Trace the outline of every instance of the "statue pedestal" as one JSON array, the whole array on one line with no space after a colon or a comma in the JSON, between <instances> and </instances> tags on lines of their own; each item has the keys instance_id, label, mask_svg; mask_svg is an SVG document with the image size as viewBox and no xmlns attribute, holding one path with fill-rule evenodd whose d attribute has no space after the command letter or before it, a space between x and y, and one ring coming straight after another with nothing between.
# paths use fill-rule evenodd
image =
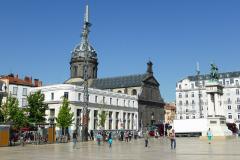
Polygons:
<instances>
[{"instance_id":1,"label":"statue pedestal","mask_svg":"<svg viewBox=\"0 0 240 160\"><path fill-rule=\"evenodd\" d=\"M226 118L223 116L217 116L211 117L211 116L207 118L207 130L206 130L202 132L202 137L201 135L200 139L207 139L207 134L208 128L210 128L213 135L213 139L227 139L233 137L232 134L232 133L228 128L226 124Z\"/></svg>"},{"instance_id":2,"label":"statue pedestal","mask_svg":"<svg viewBox=\"0 0 240 160\"><path fill-rule=\"evenodd\" d=\"M226 120L224 111L224 107L222 104L223 86L216 80L212 80L205 84L206 90L207 95L208 93L208 109L207 126L207 130L204 130L202 133L202 137L200 138L207 138L207 132L210 127L210 129L213 135L213 139L224 139L232 137L232 131L228 130L228 128L226 124Z\"/></svg>"}]
</instances>

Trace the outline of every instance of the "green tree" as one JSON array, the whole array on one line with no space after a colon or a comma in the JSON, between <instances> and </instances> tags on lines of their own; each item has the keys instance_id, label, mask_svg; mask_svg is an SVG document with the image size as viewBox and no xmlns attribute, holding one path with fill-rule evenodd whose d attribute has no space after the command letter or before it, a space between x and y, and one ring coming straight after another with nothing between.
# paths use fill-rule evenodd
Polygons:
<instances>
[{"instance_id":1,"label":"green tree","mask_svg":"<svg viewBox=\"0 0 240 160\"><path fill-rule=\"evenodd\" d=\"M18 109L18 110L13 118L14 126L18 131L19 129L24 127L27 126L28 122L27 117L22 109Z\"/></svg>"},{"instance_id":2,"label":"green tree","mask_svg":"<svg viewBox=\"0 0 240 160\"><path fill-rule=\"evenodd\" d=\"M36 92L27 97L28 105L28 114L29 112L28 121L31 123L44 123L46 119L45 116L46 116L45 112L48 108L48 105L44 103L44 94L41 93L41 91L37 91L39 92Z\"/></svg>"},{"instance_id":3,"label":"green tree","mask_svg":"<svg viewBox=\"0 0 240 160\"><path fill-rule=\"evenodd\" d=\"M102 110L101 111L98 115L99 117L99 127L100 125L103 129L105 127L105 123L107 118L107 114L106 111Z\"/></svg>"},{"instance_id":4,"label":"green tree","mask_svg":"<svg viewBox=\"0 0 240 160\"><path fill-rule=\"evenodd\" d=\"M14 128L19 129L26 126L28 122L27 123L27 118L23 110L19 108L18 104L19 104L17 99L13 97L8 97L6 102L1 108L1 112L4 118L4 123L10 122L13 123Z\"/></svg>"},{"instance_id":5,"label":"green tree","mask_svg":"<svg viewBox=\"0 0 240 160\"><path fill-rule=\"evenodd\" d=\"M57 126L62 128L64 130L64 134L65 136L65 131L67 127L71 126L72 122L73 124L74 118L74 113L71 113L71 108L69 106L69 101L65 98L64 98L62 103L62 107L61 105L60 110L56 119L57 125Z\"/></svg>"},{"instance_id":6,"label":"green tree","mask_svg":"<svg viewBox=\"0 0 240 160\"><path fill-rule=\"evenodd\" d=\"M5 104L7 103L3 104L2 105L0 108L0 118L1 116L0 122L2 122L6 123L8 121L9 115L9 110L7 105Z\"/></svg>"}]
</instances>

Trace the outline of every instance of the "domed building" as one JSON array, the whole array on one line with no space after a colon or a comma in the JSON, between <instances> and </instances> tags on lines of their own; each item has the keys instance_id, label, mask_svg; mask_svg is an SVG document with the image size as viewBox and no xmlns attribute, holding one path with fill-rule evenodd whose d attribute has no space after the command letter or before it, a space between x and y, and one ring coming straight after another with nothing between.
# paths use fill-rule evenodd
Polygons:
<instances>
[{"instance_id":1,"label":"domed building","mask_svg":"<svg viewBox=\"0 0 240 160\"><path fill-rule=\"evenodd\" d=\"M86 10L87 10L84 20L84 25L83 29L80 43L73 49L70 64L70 78L63 83L68 84L82 86L84 82L84 78L88 80L88 87L102 90L106 90L114 92L121 93L128 95L136 95L138 98L138 123L140 128L153 124L164 123L164 101L161 96L159 88L160 84L154 76L152 68L153 63L150 60L147 64L147 71L142 74L137 74L115 77L99 78L97 77L98 65L98 60L96 51L91 45L88 38L89 33L89 29L91 25L88 18L88 6ZM87 67L86 71L85 78L84 76L84 67ZM129 102L124 102L127 106Z\"/></svg>"}]
</instances>

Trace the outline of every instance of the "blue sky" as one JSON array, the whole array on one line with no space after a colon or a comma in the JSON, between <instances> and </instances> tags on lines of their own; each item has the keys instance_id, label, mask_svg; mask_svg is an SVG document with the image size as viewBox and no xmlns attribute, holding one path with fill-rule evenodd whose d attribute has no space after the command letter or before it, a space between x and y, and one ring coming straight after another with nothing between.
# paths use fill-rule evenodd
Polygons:
<instances>
[{"instance_id":1,"label":"blue sky","mask_svg":"<svg viewBox=\"0 0 240 160\"><path fill-rule=\"evenodd\" d=\"M154 64L154 73L160 84L161 93L166 101L170 101L175 100L175 86L177 81L189 75L195 74L196 61L200 63L201 73L209 73L209 65L212 61L217 64L221 72L240 70L239 60L240 56L240 1L236 0L125 0L89 0L91 28L90 41L98 53L99 63L98 77L108 77L142 73L146 72L146 64L150 57ZM35 78L39 78L46 84L60 83L69 78L69 63L72 50L79 41L82 28L84 11L86 0L37 0L0 0L0 74L17 73L21 76L31 75Z\"/></svg>"}]
</instances>

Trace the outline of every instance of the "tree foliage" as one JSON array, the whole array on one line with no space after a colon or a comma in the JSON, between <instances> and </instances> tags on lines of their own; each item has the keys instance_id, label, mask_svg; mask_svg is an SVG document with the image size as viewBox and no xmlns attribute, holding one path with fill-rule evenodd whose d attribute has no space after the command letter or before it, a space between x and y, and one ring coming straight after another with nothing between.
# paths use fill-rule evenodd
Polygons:
<instances>
[{"instance_id":1,"label":"tree foliage","mask_svg":"<svg viewBox=\"0 0 240 160\"><path fill-rule=\"evenodd\" d=\"M1 122L7 123L6 122L8 121L9 117L9 111L7 103L3 104L2 105L0 108Z\"/></svg>"},{"instance_id":2,"label":"tree foliage","mask_svg":"<svg viewBox=\"0 0 240 160\"><path fill-rule=\"evenodd\" d=\"M19 130L21 128L26 126L28 122L27 119L26 115L25 115L23 110L20 107L19 109L18 103L19 105L18 100L14 97L8 97L6 103L2 105L1 110L1 112L4 118L4 123L12 123L14 127L15 128Z\"/></svg>"},{"instance_id":3,"label":"tree foliage","mask_svg":"<svg viewBox=\"0 0 240 160\"><path fill-rule=\"evenodd\" d=\"M28 105L28 111L29 115L28 118L30 123L44 123L46 119L45 117L46 115L45 116L45 112L48 108L48 105L44 103L44 94L41 93L41 91L39 91L32 94L27 97Z\"/></svg>"},{"instance_id":4,"label":"tree foliage","mask_svg":"<svg viewBox=\"0 0 240 160\"><path fill-rule=\"evenodd\" d=\"M62 107L61 105L60 110L58 114L58 117L56 118L57 126L63 128L64 130L64 136L65 134L65 129L70 126L71 126L72 122L73 124L74 118L74 113L71 113L71 108L69 106L69 101L65 98L64 98L62 103Z\"/></svg>"},{"instance_id":5,"label":"tree foliage","mask_svg":"<svg viewBox=\"0 0 240 160\"><path fill-rule=\"evenodd\" d=\"M107 114L106 111L102 110L101 111L98 115L99 117L99 127L100 125L103 129L105 127L105 123L107 118Z\"/></svg>"}]
</instances>

